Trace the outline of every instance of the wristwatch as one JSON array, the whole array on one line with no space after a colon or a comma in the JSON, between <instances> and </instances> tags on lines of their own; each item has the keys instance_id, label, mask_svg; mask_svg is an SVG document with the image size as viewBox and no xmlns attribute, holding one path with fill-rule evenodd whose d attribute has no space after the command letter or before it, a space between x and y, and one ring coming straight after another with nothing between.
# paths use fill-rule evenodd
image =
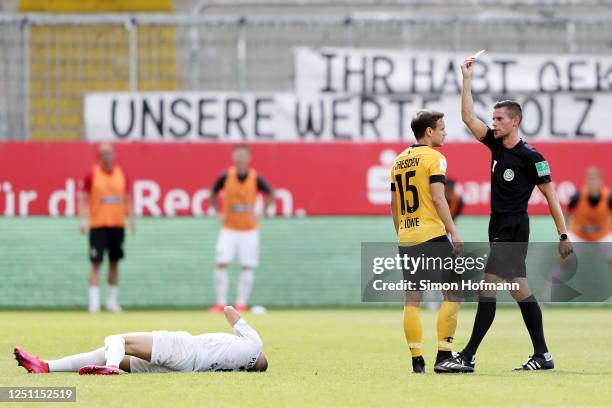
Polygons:
<instances>
[{"instance_id":1,"label":"wristwatch","mask_svg":"<svg viewBox=\"0 0 612 408\"><path fill-rule=\"evenodd\" d=\"M561 235L560 233L559 239L560 241L564 241L568 239L568 235L566 233L562 233Z\"/></svg>"}]
</instances>

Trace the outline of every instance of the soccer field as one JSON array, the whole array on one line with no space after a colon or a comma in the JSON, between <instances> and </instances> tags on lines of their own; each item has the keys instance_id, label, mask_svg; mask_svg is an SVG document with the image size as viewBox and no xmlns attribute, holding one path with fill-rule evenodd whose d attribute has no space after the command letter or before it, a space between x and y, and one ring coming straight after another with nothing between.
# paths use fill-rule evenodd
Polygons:
<instances>
[{"instance_id":1,"label":"soccer field","mask_svg":"<svg viewBox=\"0 0 612 408\"><path fill-rule=\"evenodd\" d=\"M612 338L612 308L545 308L543 312L548 343L555 359L556 369L551 372L512 372L510 368L523 362L531 351L531 344L518 308L511 306L499 309L494 323L478 354L476 374L438 375L432 371L435 352L435 312L423 311L425 357L428 364L426 375L411 375L410 357L403 337L401 308L377 310L295 310L272 311L262 316L246 315L247 321L260 332L271 365L267 373L194 373L125 375L116 377L83 376L71 373L32 375L17 367L12 355L12 347L19 345L43 358L54 358L101 347L105 336L115 333L160 329L189 331L193 333L227 331L228 327L222 316L198 311L154 311L91 315L84 312L38 311L0 312L1 386L75 386L77 391L77 404L66 402L67 406L155 407L159 406L192 407L380 406L453 407L610 407L612 402L609 338ZM455 348L460 349L468 339L476 309L466 307L460 314Z\"/></svg>"}]
</instances>

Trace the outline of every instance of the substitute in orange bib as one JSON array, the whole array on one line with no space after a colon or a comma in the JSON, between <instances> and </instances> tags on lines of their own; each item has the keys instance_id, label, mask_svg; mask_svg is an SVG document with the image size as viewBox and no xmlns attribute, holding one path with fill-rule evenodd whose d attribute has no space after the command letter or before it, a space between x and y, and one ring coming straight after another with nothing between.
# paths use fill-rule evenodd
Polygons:
<instances>
[{"instance_id":1,"label":"substitute in orange bib","mask_svg":"<svg viewBox=\"0 0 612 408\"><path fill-rule=\"evenodd\" d=\"M222 225L216 248L216 268L214 272L214 282L216 293L216 304L208 310L213 313L221 313L227 302L227 298L229 282L227 269L237 253L239 258L241 269L237 288L236 309L240 312L245 311L254 281L254 268L258 266L259 258L259 235L258 226L259 216L254 212L258 191L266 194L264 214L266 209L274 202L274 194L271 188L255 170L249 167L251 156L248 145L239 144L233 150L233 165L217 179L212 189L211 199L211 207L216 210ZM221 211L217 211L216 195L223 190L223 205Z\"/></svg>"},{"instance_id":2,"label":"substitute in orange bib","mask_svg":"<svg viewBox=\"0 0 612 408\"><path fill-rule=\"evenodd\" d=\"M569 232L569 237L572 242L591 244L578 244L574 251L579 261L584 257L592 258L594 254L587 251L587 246L596 247L612 268L612 254L610 242L612 242L612 195L607 187L603 185L601 171L595 167L589 167L585 175L585 185L570 198L565 214L566 222ZM542 296L544 301L554 301L558 300L557 296L563 296L566 286L561 284L575 266L574 261L570 259L560 259L558 263L554 265L545 284Z\"/></svg>"},{"instance_id":3,"label":"substitute in orange bib","mask_svg":"<svg viewBox=\"0 0 612 408\"><path fill-rule=\"evenodd\" d=\"M570 231L570 237L573 242L608 242L612 241L612 221L611 217L612 201L612 196L608 188L602 184L602 173L598 168L592 167L586 171L585 180L585 185L577 192L572 196L568 204L568 210L566 214Z\"/></svg>"},{"instance_id":4,"label":"substitute in orange bib","mask_svg":"<svg viewBox=\"0 0 612 408\"><path fill-rule=\"evenodd\" d=\"M128 181L122 169L114 163L114 150L111 144L104 143L99 146L99 163L94 165L92 169L81 182L79 200L79 209L80 229L82 234L89 233L91 270L89 277L89 311L95 313L100 311L99 274L105 251L108 251L109 265L107 305L107 310L118 313L122 310L118 302L118 262L124 257L123 246L126 217L131 231L134 232L134 221Z\"/></svg>"}]
</instances>

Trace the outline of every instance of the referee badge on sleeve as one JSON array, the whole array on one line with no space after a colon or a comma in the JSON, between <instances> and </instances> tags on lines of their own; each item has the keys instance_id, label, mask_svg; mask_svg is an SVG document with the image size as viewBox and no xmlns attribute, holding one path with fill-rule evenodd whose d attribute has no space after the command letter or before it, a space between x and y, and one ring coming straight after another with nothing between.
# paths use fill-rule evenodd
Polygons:
<instances>
[{"instance_id":1,"label":"referee badge on sleeve","mask_svg":"<svg viewBox=\"0 0 612 408\"><path fill-rule=\"evenodd\" d=\"M536 162L535 165L537 171L538 177L549 176L550 174L550 169L547 161L542 161L540 162Z\"/></svg>"},{"instance_id":2,"label":"referee badge on sleeve","mask_svg":"<svg viewBox=\"0 0 612 408\"><path fill-rule=\"evenodd\" d=\"M439 166L441 171L446 171L447 169L447 163L446 159L439 159Z\"/></svg>"}]
</instances>

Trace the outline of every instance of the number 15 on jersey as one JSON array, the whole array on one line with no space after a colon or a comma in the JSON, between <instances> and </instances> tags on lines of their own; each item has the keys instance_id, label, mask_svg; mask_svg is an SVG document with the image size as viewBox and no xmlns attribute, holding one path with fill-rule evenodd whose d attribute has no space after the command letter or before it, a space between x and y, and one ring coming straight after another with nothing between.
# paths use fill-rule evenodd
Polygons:
<instances>
[{"instance_id":1,"label":"number 15 on jersey","mask_svg":"<svg viewBox=\"0 0 612 408\"><path fill-rule=\"evenodd\" d=\"M419 206L419 197L417 187L410 183L410 179L416 176L416 171L414 170L401 173L395 175L395 181L397 185L397 192L400 197L400 203L401 215L405 215L407 213L412 213L416 212Z\"/></svg>"}]
</instances>

